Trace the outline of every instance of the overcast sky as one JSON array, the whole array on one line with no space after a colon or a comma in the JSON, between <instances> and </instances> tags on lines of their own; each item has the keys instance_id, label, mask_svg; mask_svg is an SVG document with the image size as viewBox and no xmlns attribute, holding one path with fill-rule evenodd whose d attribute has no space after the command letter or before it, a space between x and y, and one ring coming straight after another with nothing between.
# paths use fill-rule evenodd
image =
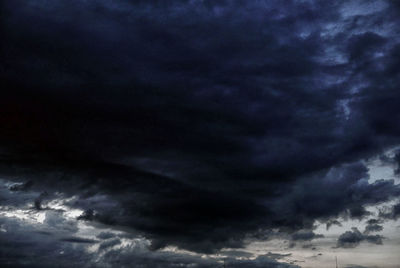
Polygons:
<instances>
[{"instance_id":1,"label":"overcast sky","mask_svg":"<svg viewBox=\"0 0 400 268\"><path fill-rule=\"evenodd\" d=\"M2 86L0 92L0 267L224 267L265 267L278 268L335 267L335 256L341 268L396 268L400 262L400 67L400 2L395 0L230 0L12 0L0 2L0 79Z\"/></svg>"}]
</instances>

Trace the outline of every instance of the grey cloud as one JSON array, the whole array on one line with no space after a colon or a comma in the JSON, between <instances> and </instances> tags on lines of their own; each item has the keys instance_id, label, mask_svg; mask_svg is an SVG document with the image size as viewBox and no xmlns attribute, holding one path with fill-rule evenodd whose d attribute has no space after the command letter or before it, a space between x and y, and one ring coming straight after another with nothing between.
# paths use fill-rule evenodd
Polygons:
<instances>
[{"instance_id":1,"label":"grey cloud","mask_svg":"<svg viewBox=\"0 0 400 268\"><path fill-rule=\"evenodd\" d=\"M273 260L269 258L268 254L266 255L262 255L258 257L254 260L253 261L247 260L228 261L227 264L230 267L265 267L278 268L301 267L296 265L291 264L281 263Z\"/></svg>"},{"instance_id":2,"label":"grey cloud","mask_svg":"<svg viewBox=\"0 0 400 268\"><path fill-rule=\"evenodd\" d=\"M1 228L6 230L1 232L0 237L1 241L0 248L2 264L5 267L55 267L82 267L86 268L95 267L195 267L218 267L222 265L222 260L211 258L204 258L199 255L171 252L150 251L147 247L148 245L140 239L132 240L132 244L122 246L117 249L112 247L122 244L119 238L112 238L100 243L97 251L93 251L89 252L87 247L97 242L96 240L79 237L75 235L75 231L69 231L70 237L58 238L58 234L44 231L47 227L4 217L0 217ZM254 260L236 260L236 255L225 259L233 267L284 267L297 268L297 266L277 262L271 258L277 256L276 254L259 257ZM248 255L238 254L242 257L249 257Z\"/></svg>"},{"instance_id":3,"label":"grey cloud","mask_svg":"<svg viewBox=\"0 0 400 268\"><path fill-rule=\"evenodd\" d=\"M380 245L382 244L382 239L385 238L379 235L365 235L360 232L357 228L353 227L352 231L348 231L340 235L337 242L337 247L348 248L353 248L358 246L361 242L366 241L373 244Z\"/></svg>"},{"instance_id":4,"label":"grey cloud","mask_svg":"<svg viewBox=\"0 0 400 268\"><path fill-rule=\"evenodd\" d=\"M102 239L107 239L114 238L116 235L114 233L108 232L101 232L98 236L97 234L97 238Z\"/></svg>"},{"instance_id":5,"label":"grey cloud","mask_svg":"<svg viewBox=\"0 0 400 268\"><path fill-rule=\"evenodd\" d=\"M400 203L398 203L385 210L381 211L380 210L379 216L384 219L386 219L397 220L400 216Z\"/></svg>"},{"instance_id":6,"label":"grey cloud","mask_svg":"<svg viewBox=\"0 0 400 268\"><path fill-rule=\"evenodd\" d=\"M314 233L313 231L306 231L302 230L297 232L293 234L292 233L291 239L295 241L311 241L311 240L324 237L323 235Z\"/></svg>"},{"instance_id":7,"label":"grey cloud","mask_svg":"<svg viewBox=\"0 0 400 268\"><path fill-rule=\"evenodd\" d=\"M0 253L2 266L7 267L54 267L55 263L60 267L69 267L73 266L86 267L86 263L90 261L91 257L82 253L84 249L81 243L73 245L58 240L56 236L41 232L36 232L37 227L19 221L15 219L8 219L1 216L1 222L6 231L1 233L0 238Z\"/></svg>"},{"instance_id":8,"label":"grey cloud","mask_svg":"<svg viewBox=\"0 0 400 268\"><path fill-rule=\"evenodd\" d=\"M116 238L112 239L110 239L101 243L99 247L100 250L103 249L115 246L121 244L121 243L120 239Z\"/></svg>"},{"instance_id":9,"label":"grey cloud","mask_svg":"<svg viewBox=\"0 0 400 268\"><path fill-rule=\"evenodd\" d=\"M283 268L297 268L300 266L278 262L266 255L260 256L253 260L240 260L230 257L219 260L203 258L196 256L184 255L179 253L163 252L145 252L135 249L135 247L127 247L116 250L109 251L102 256L103 263L107 263L112 266L125 267L198 267L222 267L224 262L229 267L260 267Z\"/></svg>"},{"instance_id":10,"label":"grey cloud","mask_svg":"<svg viewBox=\"0 0 400 268\"><path fill-rule=\"evenodd\" d=\"M331 220L327 222L326 225L326 229L329 230L329 228L333 225L342 226L342 224L337 220Z\"/></svg>"},{"instance_id":11,"label":"grey cloud","mask_svg":"<svg viewBox=\"0 0 400 268\"><path fill-rule=\"evenodd\" d=\"M292 255L291 253L283 254L268 252L269 253L265 254L265 256L270 258L273 259L277 260L282 259L286 257L290 257Z\"/></svg>"},{"instance_id":12,"label":"grey cloud","mask_svg":"<svg viewBox=\"0 0 400 268\"><path fill-rule=\"evenodd\" d=\"M364 233L368 234L372 232L379 232L383 230L383 226L382 225L374 224L368 224L365 228L365 229Z\"/></svg>"},{"instance_id":13,"label":"grey cloud","mask_svg":"<svg viewBox=\"0 0 400 268\"><path fill-rule=\"evenodd\" d=\"M88 243L90 244L98 242L98 241L91 239L84 238L78 237L64 237L66 238L61 238L60 241L75 243Z\"/></svg>"},{"instance_id":14,"label":"grey cloud","mask_svg":"<svg viewBox=\"0 0 400 268\"><path fill-rule=\"evenodd\" d=\"M253 256L253 254L245 251L235 250L230 250L228 251L223 251L223 255L224 255L228 257L235 258L240 257L244 257L248 258ZM273 259L275 258L273 256L269 256Z\"/></svg>"},{"instance_id":15,"label":"grey cloud","mask_svg":"<svg viewBox=\"0 0 400 268\"><path fill-rule=\"evenodd\" d=\"M22 183L15 183L13 184L9 187L10 191L23 191L27 190L33 185L33 181L30 180Z\"/></svg>"}]
</instances>

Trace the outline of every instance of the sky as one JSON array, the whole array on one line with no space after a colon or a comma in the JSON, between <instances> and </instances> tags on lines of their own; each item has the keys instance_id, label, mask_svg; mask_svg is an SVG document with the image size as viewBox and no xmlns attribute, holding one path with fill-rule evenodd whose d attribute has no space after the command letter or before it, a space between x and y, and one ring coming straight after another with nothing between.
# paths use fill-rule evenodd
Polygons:
<instances>
[{"instance_id":1,"label":"sky","mask_svg":"<svg viewBox=\"0 0 400 268\"><path fill-rule=\"evenodd\" d=\"M337 261L340 268L394 268L400 265L400 61L400 3L394 0L146 0L0 0L0 246L0 267L7 267L240 267L301 268L335 267Z\"/></svg>"}]
</instances>

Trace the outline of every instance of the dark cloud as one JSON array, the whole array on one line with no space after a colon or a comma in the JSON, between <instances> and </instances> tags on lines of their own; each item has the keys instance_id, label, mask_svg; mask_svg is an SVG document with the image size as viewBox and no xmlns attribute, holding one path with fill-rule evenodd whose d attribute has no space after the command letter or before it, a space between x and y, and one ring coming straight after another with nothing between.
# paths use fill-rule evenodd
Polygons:
<instances>
[{"instance_id":1,"label":"dark cloud","mask_svg":"<svg viewBox=\"0 0 400 268\"><path fill-rule=\"evenodd\" d=\"M81 215L76 218L79 220L81 220L92 221L95 217L93 209L88 209L84 211Z\"/></svg>"},{"instance_id":2,"label":"dark cloud","mask_svg":"<svg viewBox=\"0 0 400 268\"><path fill-rule=\"evenodd\" d=\"M338 239L337 243L337 247L348 248L353 248L357 246L362 242L365 241L374 244L378 245L382 245L382 240L384 237L380 235L366 235L360 232L357 228L353 227L351 231L347 231L341 235Z\"/></svg>"},{"instance_id":3,"label":"dark cloud","mask_svg":"<svg viewBox=\"0 0 400 268\"><path fill-rule=\"evenodd\" d=\"M373 225L367 225L365 231L365 233L376 232L378 232L383 230L383 226L375 224Z\"/></svg>"},{"instance_id":4,"label":"dark cloud","mask_svg":"<svg viewBox=\"0 0 400 268\"><path fill-rule=\"evenodd\" d=\"M86 268L97 267L211 267L218 267L222 266L222 259L204 258L199 255L171 252L165 252L149 251L145 242L139 238L131 239L121 233L125 240L131 241L129 245L122 245L120 238L110 238L100 243L97 251L87 251L87 245L94 245L99 242L93 239L89 239L76 236L76 230L72 230L68 231L69 237L58 239L56 230L47 221L43 224L37 225L28 221L22 222L15 219L4 218L1 215L0 222L2 230L1 232L0 255L2 267L82 267ZM248 259L249 255L240 254L224 259L233 267L241 267L241 265L252 267L277 267L297 268L298 266L276 262L273 258L280 254L261 256L253 260L236 260L237 255ZM62 214L52 215L53 221L56 216L59 221L63 221Z\"/></svg>"},{"instance_id":5,"label":"dark cloud","mask_svg":"<svg viewBox=\"0 0 400 268\"><path fill-rule=\"evenodd\" d=\"M34 204L34 208L38 210L41 210L42 208L42 203L43 199L45 199L48 195L48 193L46 192L42 192L36 199L35 197Z\"/></svg>"},{"instance_id":6,"label":"dark cloud","mask_svg":"<svg viewBox=\"0 0 400 268\"><path fill-rule=\"evenodd\" d=\"M375 218L367 220L367 224L369 225L373 225L382 223L382 220L378 219L373 219Z\"/></svg>"},{"instance_id":7,"label":"dark cloud","mask_svg":"<svg viewBox=\"0 0 400 268\"><path fill-rule=\"evenodd\" d=\"M348 210L349 217L353 219L361 219L370 215L372 214L366 210L366 208L359 205L357 205L350 207Z\"/></svg>"},{"instance_id":8,"label":"dark cloud","mask_svg":"<svg viewBox=\"0 0 400 268\"><path fill-rule=\"evenodd\" d=\"M60 192L69 199L68 206L86 211L77 220L130 229L151 240L153 251L170 245L198 252L215 252L223 248L241 248L245 240L264 236L274 229L289 236L293 234L292 240L310 240L317 237L299 230L313 230L315 221L335 224L338 216L360 220L371 214L366 208L400 197L400 186L389 180L368 181L368 169L360 160L400 143L400 95L399 91L400 41L395 30L399 22L397 4L387 1L389 7L355 15L346 15L345 1L114 1L29 1L15 0L1 3L0 78L3 84L0 96L0 174L9 180L27 182L10 187L22 197L14 200L4 188L4 202L17 206L30 201L37 210L45 210L46 199ZM353 230L342 237L344 245L354 245L364 240L378 242L380 237L360 235ZM383 217L397 219L397 209ZM45 199L28 192L49 193ZM111 253L107 256L113 262L115 258Z\"/></svg>"},{"instance_id":9,"label":"dark cloud","mask_svg":"<svg viewBox=\"0 0 400 268\"><path fill-rule=\"evenodd\" d=\"M71 266L87 267L86 263L90 261L92 257L83 253L85 249L83 247L87 244L79 243L66 243L57 239L57 234L66 232L61 229L50 224L45 227L41 226L30 225L27 221L19 221L15 219L8 219L0 216L0 220L3 231L0 236L0 251L1 267L54 267L55 263L59 267L73 267ZM69 230L67 234L73 234L76 230ZM54 220L55 215L52 215Z\"/></svg>"},{"instance_id":10,"label":"dark cloud","mask_svg":"<svg viewBox=\"0 0 400 268\"><path fill-rule=\"evenodd\" d=\"M97 238L102 239L107 239L114 238L115 236L115 234L108 232L101 232L98 236L97 234Z\"/></svg>"},{"instance_id":11,"label":"dark cloud","mask_svg":"<svg viewBox=\"0 0 400 268\"><path fill-rule=\"evenodd\" d=\"M10 185L9 189L11 190L9 191L23 191L27 190L33 185L33 181L29 180L29 181L21 183L15 183L11 185Z\"/></svg>"},{"instance_id":12,"label":"dark cloud","mask_svg":"<svg viewBox=\"0 0 400 268\"><path fill-rule=\"evenodd\" d=\"M101 260L112 266L123 267L149 267L223 267L224 264L229 267L260 267L283 268L297 268L300 266L278 262L265 255L260 256L253 260L238 260L231 258L226 258L220 261L211 260L195 256L179 254L175 254L167 252L146 252L136 251L131 248L124 248L126 249L110 251L104 254Z\"/></svg>"},{"instance_id":13,"label":"dark cloud","mask_svg":"<svg viewBox=\"0 0 400 268\"><path fill-rule=\"evenodd\" d=\"M326 229L329 230L329 228L333 225L342 226L342 224L337 220L331 220L327 222L326 225Z\"/></svg>"},{"instance_id":14,"label":"dark cloud","mask_svg":"<svg viewBox=\"0 0 400 268\"><path fill-rule=\"evenodd\" d=\"M400 174L400 152L397 152L395 155L394 159L397 165L397 167L395 171L395 174Z\"/></svg>"},{"instance_id":15,"label":"dark cloud","mask_svg":"<svg viewBox=\"0 0 400 268\"><path fill-rule=\"evenodd\" d=\"M306 231L302 230L297 232L293 234L292 233L291 239L294 241L310 241L317 238L321 238L324 237L324 236L320 234L316 234L312 231Z\"/></svg>"},{"instance_id":16,"label":"dark cloud","mask_svg":"<svg viewBox=\"0 0 400 268\"><path fill-rule=\"evenodd\" d=\"M121 244L121 240L117 238L113 239L110 239L101 243L99 247L100 250L107 248L108 248Z\"/></svg>"},{"instance_id":17,"label":"dark cloud","mask_svg":"<svg viewBox=\"0 0 400 268\"><path fill-rule=\"evenodd\" d=\"M384 219L386 219L397 220L400 216L400 203L398 203L387 209L381 210L379 214L380 217Z\"/></svg>"},{"instance_id":18,"label":"dark cloud","mask_svg":"<svg viewBox=\"0 0 400 268\"><path fill-rule=\"evenodd\" d=\"M265 256L270 258L273 259L277 260L282 259L288 257L290 257L292 254L291 253L283 254L268 252L269 253L265 254Z\"/></svg>"},{"instance_id":19,"label":"dark cloud","mask_svg":"<svg viewBox=\"0 0 400 268\"><path fill-rule=\"evenodd\" d=\"M61 241L75 243L89 243L89 244L97 242L96 240L89 239L77 237L68 237L60 239Z\"/></svg>"}]
</instances>

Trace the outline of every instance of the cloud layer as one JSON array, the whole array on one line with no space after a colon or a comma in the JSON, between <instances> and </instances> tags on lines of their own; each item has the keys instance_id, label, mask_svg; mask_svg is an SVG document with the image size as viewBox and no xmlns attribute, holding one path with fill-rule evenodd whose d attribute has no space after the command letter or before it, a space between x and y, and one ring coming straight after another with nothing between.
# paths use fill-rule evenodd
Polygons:
<instances>
[{"instance_id":1,"label":"cloud layer","mask_svg":"<svg viewBox=\"0 0 400 268\"><path fill-rule=\"evenodd\" d=\"M0 77L4 85L0 99L0 160L2 176L24 182L9 188L14 192L25 193L27 199L17 201L3 200L4 204L20 205L31 199L35 210L45 209L46 199L51 200L57 192L73 198L67 204L72 208L87 211L77 219L126 228L139 232L150 241L152 250L173 246L196 252L214 253L223 248L242 248L248 240L281 235L293 241L305 241L320 237L312 231L317 220L331 225L338 218L363 219L370 214L367 207L394 200L400 196L400 187L392 180L369 181L368 170L362 160L400 143L400 74L399 6L393 1L231 1L225 0L209 1L34 1L16 0L1 4L2 39L0 59ZM376 236L354 230L342 234L337 246L353 245ZM395 205L390 211L381 213L381 219L398 219L399 206ZM371 224L368 232L379 231L379 225ZM78 241L75 236L62 238L64 242ZM154 263L170 257L157 255ZM265 259L258 257L255 262L265 265ZM36 197L29 194L30 188L37 192ZM115 259L111 252L103 258ZM244 261L238 267L251 265Z\"/></svg>"}]
</instances>

